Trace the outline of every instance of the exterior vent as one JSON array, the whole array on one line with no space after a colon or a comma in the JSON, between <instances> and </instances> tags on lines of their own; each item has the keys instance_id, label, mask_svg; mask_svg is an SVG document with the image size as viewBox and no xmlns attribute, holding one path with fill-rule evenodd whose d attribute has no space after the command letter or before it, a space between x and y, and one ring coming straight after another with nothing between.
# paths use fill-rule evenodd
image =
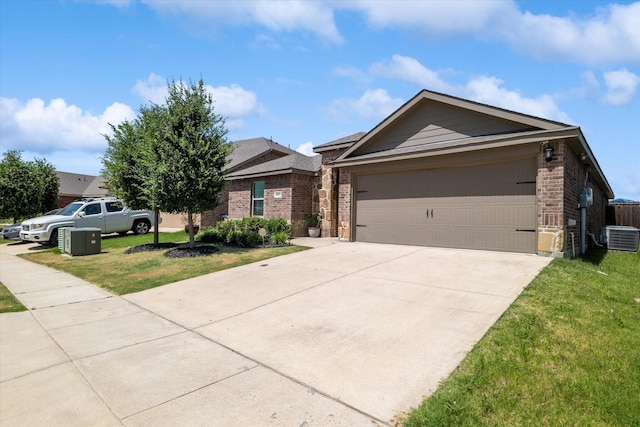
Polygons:
<instances>
[{"instance_id":1,"label":"exterior vent","mask_svg":"<svg viewBox=\"0 0 640 427\"><path fill-rule=\"evenodd\" d=\"M636 252L638 251L639 235L639 230L637 228L628 226L606 226L606 234L607 246L609 249L616 250Z\"/></svg>"}]
</instances>

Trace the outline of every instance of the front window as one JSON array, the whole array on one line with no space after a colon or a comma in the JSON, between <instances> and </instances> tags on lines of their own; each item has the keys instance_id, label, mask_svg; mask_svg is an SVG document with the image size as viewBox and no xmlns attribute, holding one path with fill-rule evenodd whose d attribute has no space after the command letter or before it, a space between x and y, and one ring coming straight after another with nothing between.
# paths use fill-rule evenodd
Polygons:
<instances>
[{"instance_id":1,"label":"front window","mask_svg":"<svg viewBox=\"0 0 640 427\"><path fill-rule=\"evenodd\" d=\"M252 187L252 209L251 216L264 216L264 199L265 181L254 181Z\"/></svg>"}]
</instances>

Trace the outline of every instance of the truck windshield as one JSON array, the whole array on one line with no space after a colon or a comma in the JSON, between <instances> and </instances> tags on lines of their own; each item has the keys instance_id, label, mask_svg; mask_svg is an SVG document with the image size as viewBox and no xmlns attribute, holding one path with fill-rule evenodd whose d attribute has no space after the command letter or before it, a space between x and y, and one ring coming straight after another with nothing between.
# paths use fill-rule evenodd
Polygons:
<instances>
[{"instance_id":1,"label":"truck windshield","mask_svg":"<svg viewBox=\"0 0 640 427\"><path fill-rule=\"evenodd\" d=\"M68 205L65 208L59 212L58 215L69 216L73 215L82 205L83 207L83 203L72 203Z\"/></svg>"}]
</instances>

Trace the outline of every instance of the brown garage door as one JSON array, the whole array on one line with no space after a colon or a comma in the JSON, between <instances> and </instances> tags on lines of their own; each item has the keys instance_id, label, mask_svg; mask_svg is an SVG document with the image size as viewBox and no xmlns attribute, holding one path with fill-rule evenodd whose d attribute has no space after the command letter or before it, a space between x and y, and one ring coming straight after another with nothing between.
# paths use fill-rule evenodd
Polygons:
<instances>
[{"instance_id":1,"label":"brown garage door","mask_svg":"<svg viewBox=\"0 0 640 427\"><path fill-rule=\"evenodd\" d=\"M532 253L536 250L536 224L535 195L536 163L534 158L492 164L361 175L356 176L356 230L355 237L356 241L492 250Z\"/></svg>"}]
</instances>

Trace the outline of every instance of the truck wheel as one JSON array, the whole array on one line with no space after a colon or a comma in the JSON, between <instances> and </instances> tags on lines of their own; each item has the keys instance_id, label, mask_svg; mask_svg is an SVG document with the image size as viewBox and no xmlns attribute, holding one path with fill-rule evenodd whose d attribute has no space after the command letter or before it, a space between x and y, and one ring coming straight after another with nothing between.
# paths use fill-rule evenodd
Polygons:
<instances>
[{"instance_id":1,"label":"truck wheel","mask_svg":"<svg viewBox=\"0 0 640 427\"><path fill-rule=\"evenodd\" d=\"M146 234L148 233L150 229L150 225L149 221L145 220L136 220L134 223L132 230L136 235L141 234Z\"/></svg>"},{"instance_id":2,"label":"truck wheel","mask_svg":"<svg viewBox=\"0 0 640 427\"><path fill-rule=\"evenodd\" d=\"M49 243L52 246L57 246L58 244L58 229L54 229L51 234L50 236Z\"/></svg>"}]
</instances>

